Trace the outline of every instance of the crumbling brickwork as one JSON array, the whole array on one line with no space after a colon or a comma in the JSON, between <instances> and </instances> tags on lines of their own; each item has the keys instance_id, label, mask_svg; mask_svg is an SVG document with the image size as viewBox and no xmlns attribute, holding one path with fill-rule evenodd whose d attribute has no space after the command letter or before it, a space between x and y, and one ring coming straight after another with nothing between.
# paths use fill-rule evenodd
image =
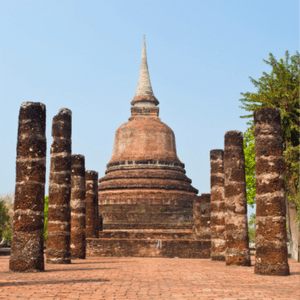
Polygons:
<instances>
[{"instance_id":1,"label":"crumbling brickwork","mask_svg":"<svg viewBox=\"0 0 300 300\"><path fill-rule=\"evenodd\" d=\"M201 200L200 196L196 196L193 202L193 217L194 225L195 237L198 238L199 238L200 234L200 228L201 222L200 224L201 210Z\"/></svg>"},{"instance_id":2,"label":"crumbling brickwork","mask_svg":"<svg viewBox=\"0 0 300 300\"><path fill-rule=\"evenodd\" d=\"M255 239L256 251L255 273L265 275L289 275L289 271L287 247L286 214L284 172L284 162L282 154L281 123L281 113L279 108L268 107L254 112L255 134L255 152L256 174L256 235Z\"/></svg>"},{"instance_id":3,"label":"crumbling brickwork","mask_svg":"<svg viewBox=\"0 0 300 300\"><path fill-rule=\"evenodd\" d=\"M43 241L44 210L46 155L46 139L45 135L46 119L46 108L43 103L25 102L20 107L19 117L16 168L16 179L14 208L13 227L11 253L9 267L10 271L17 272L35 272L44 270Z\"/></svg>"},{"instance_id":4,"label":"crumbling brickwork","mask_svg":"<svg viewBox=\"0 0 300 300\"><path fill-rule=\"evenodd\" d=\"M201 196L199 196L195 199L194 204L194 218L195 234L197 239L209 239L211 238L210 217L210 194L201 194Z\"/></svg>"},{"instance_id":5,"label":"crumbling brickwork","mask_svg":"<svg viewBox=\"0 0 300 300\"><path fill-rule=\"evenodd\" d=\"M201 238L206 239L211 239L211 223L210 225L211 219L211 207L210 194L208 193L203 193L205 194L201 194L200 199L201 197L201 212L200 223L201 221L200 228L200 234Z\"/></svg>"},{"instance_id":6,"label":"crumbling brickwork","mask_svg":"<svg viewBox=\"0 0 300 300\"><path fill-rule=\"evenodd\" d=\"M62 107L57 115L53 118L52 129L53 142L51 148L51 161L49 187L48 213L47 236L46 248L47 256L46 262L56 264L67 264L71 263L70 243L70 209L71 179L71 122L72 114L70 110Z\"/></svg>"},{"instance_id":7,"label":"crumbling brickwork","mask_svg":"<svg viewBox=\"0 0 300 300\"><path fill-rule=\"evenodd\" d=\"M103 216L102 215L98 213L98 225L99 231L103 231Z\"/></svg>"},{"instance_id":8,"label":"crumbling brickwork","mask_svg":"<svg viewBox=\"0 0 300 300\"><path fill-rule=\"evenodd\" d=\"M71 162L71 246L71 259L85 259L85 221L86 217L85 206L85 198L86 194L85 187L85 159L83 155L72 155Z\"/></svg>"},{"instance_id":9,"label":"crumbling brickwork","mask_svg":"<svg viewBox=\"0 0 300 300\"><path fill-rule=\"evenodd\" d=\"M219 149L209 151L210 155L211 191L210 195L211 203L211 256L212 260L224 261L225 259L225 204L224 183L225 179L224 170L224 151Z\"/></svg>"},{"instance_id":10,"label":"crumbling brickwork","mask_svg":"<svg viewBox=\"0 0 300 300\"><path fill-rule=\"evenodd\" d=\"M85 174L86 186L86 229L85 234L86 232L86 238L98 238L99 236L99 229L98 206L98 174L97 172L88 170Z\"/></svg>"},{"instance_id":11,"label":"crumbling brickwork","mask_svg":"<svg viewBox=\"0 0 300 300\"><path fill-rule=\"evenodd\" d=\"M247 216L247 204L245 178L245 159L243 149L243 133L239 131L228 131L225 135L224 164L225 182L225 214L226 248L225 259L227 265L232 265L251 266L249 244Z\"/></svg>"},{"instance_id":12,"label":"crumbling brickwork","mask_svg":"<svg viewBox=\"0 0 300 300\"><path fill-rule=\"evenodd\" d=\"M182 258L210 258L210 250L211 244L209 240L182 240L162 239L164 240L156 239L111 239L107 238L93 239L87 239L87 256L113 257L156 257L175 258L173 257Z\"/></svg>"}]
</instances>

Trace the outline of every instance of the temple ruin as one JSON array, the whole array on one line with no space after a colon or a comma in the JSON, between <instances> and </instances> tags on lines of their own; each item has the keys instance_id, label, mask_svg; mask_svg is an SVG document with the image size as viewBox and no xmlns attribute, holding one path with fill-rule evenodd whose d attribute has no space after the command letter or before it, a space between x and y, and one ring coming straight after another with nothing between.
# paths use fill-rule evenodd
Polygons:
<instances>
[{"instance_id":1,"label":"temple ruin","mask_svg":"<svg viewBox=\"0 0 300 300\"><path fill-rule=\"evenodd\" d=\"M99 179L96 171L85 171L85 156L71 154L71 111L64 108L53 118L52 131L51 161L49 187L48 234L46 248L46 263L70 264L72 259L83 259L87 256L112 256L206 258L223 261L228 265L251 266L248 232L245 174L245 160L243 148L243 134L239 131L228 131L225 135L224 150L216 149L210 151L211 183L210 193L198 195L198 190L191 185L191 181L185 174L185 166L177 156L174 132L159 119L158 101L154 95L150 80L144 38L138 86L131 104L131 118L116 130L112 156L106 167L105 176ZM12 272L35 272L44 270L43 236L46 145L45 129L46 115L45 104L26 102L21 105L19 117L16 169L16 183L11 254L9 266ZM289 275L287 245L284 165L282 150L280 109L270 107L254 112L255 134L256 182L256 256L255 273L265 275Z\"/></svg>"},{"instance_id":2,"label":"temple ruin","mask_svg":"<svg viewBox=\"0 0 300 300\"><path fill-rule=\"evenodd\" d=\"M148 255L153 256L165 255L171 257L180 255L188 257L197 256L210 256L210 240L203 244L197 249L191 245L196 241L190 241L191 249L185 253L177 246L173 246L176 241L179 246L179 236L186 234L186 238L190 238L192 232L193 212L193 202L197 197L198 190L191 185L191 181L185 174L185 166L179 159L176 152L175 136L172 130L160 120L159 115L158 101L154 95L151 85L147 62L145 40L143 42L141 65L138 84L135 95L131 103L131 116L128 121L119 127L116 131L112 157L107 165L106 174L99 181L98 193L99 201L99 212L103 218L103 227L105 235L100 233L101 243L104 252L100 255L105 255L105 248L114 248L112 244L118 242L112 238L117 235L116 230L127 230L127 234L131 239L125 239L114 247L119 250L106 255L133 255L127 252L129 247L134 247L136 256ZM138 242L131 240L136 236L144 236L147 240ZM157 245L155 252L150 254L152 248L145 245L150 243ZM97 242L88 240L87 244L90 250ZM156 237L163 236L165 240L157 244ZM182 252L178 255L173 247ZM148 250L139 250L144 247ZM111 229L110 236L107 235Z\"/></svg>"}]
</instances>

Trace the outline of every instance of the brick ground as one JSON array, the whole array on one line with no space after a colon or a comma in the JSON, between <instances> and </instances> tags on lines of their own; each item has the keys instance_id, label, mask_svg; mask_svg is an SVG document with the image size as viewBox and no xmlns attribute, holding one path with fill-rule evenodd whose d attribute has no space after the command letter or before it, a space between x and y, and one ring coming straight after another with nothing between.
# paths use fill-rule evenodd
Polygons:
<instances>
[{"instance_id":1,"label":"brick ground","mask_svg":"<svg viewBox=\"0 0 300 300\"><path fill-rule=\"evenodd\" d=\"M85 260L73 261L71 265L57 265L45 264L46 273L8 273L9 257L2 257L0 259L0 299L91 299L156 299L224 299L228 300L239 299L279 299L300 300L300 264L293 260L289 260L291 272L291 276L281 277L262 276L254 274L254 267L225 266L225 262L212 261L207 259L129 258L89 258Z\"/></svg>"}]
</instances>

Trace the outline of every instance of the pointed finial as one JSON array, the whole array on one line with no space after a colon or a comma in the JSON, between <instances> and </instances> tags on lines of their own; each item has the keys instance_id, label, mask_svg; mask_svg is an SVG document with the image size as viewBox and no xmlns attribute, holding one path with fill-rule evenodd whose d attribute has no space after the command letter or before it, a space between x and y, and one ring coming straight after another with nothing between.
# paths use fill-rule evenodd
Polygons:
<instances>
[{"instance_id":1,"label":"pointed finial","mask_svg":"<svg viewBox=\"0 0 300 300\"><path fill-rule=\"evenodd\" d=\"M158 100L154 96L151 84L150 79L147 61L146 48L145 39L145 35L143 35L143 41L142 56L138 84L136 92L134 97L131 103L134 106L155 106L159 104Z\"/></svg>"}]
</instances>

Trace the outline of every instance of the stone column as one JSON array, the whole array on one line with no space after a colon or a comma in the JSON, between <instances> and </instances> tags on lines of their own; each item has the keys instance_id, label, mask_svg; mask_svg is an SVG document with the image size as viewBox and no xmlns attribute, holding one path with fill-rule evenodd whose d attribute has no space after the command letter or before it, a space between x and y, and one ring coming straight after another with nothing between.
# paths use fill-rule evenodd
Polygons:
<instances>
[{"instance_id":1,"label":"stone column","mask_svg":"<svg viewBox=\"0 0 300 300\"><path fill-rule=\"evenodd\" d=\"M101 213L100 216L98 211L98 215L99 225L98 224L99 228L98 227L99 231L103 231L103 217Z\"/></svg>"},{"instance_id":2,"label":"stone column","mask_svg":"<svg viewBox=\"0 0 300 300\"><path fill-rule=\"evenodd\" d=\"M98 215L98 174L97 172L88 170L85 174L86 186L86 229L85 234L86 232L86 238L97 238L99 237L99 233L98 222L99 224Z\"/></svg>"},{"instance_id":3,"label":"stone column","mask_svg":"<svg viewBox=\"0 0 300 300\"><path fill-rule=\"evenodd\" d=\"M194 201L194 209L193 207L194 212L195 234L197 239L210 239L211 237L210 224L210 194L201 194L201 196L197 196L197 197Z\"/></svg>"},{"instance_id":4,"label":"stone column","mask_svg":"<svg viewBox=\"0 0 300 300\"><path fill-rule=\"evenodd\" d=\"M243 133L239 131L228 131L225 135L224 165L225 181L225 230L226 248L225 259L227 265L233 265L250 266L251 264L249 246L247 215L247 202L246 195L245 172L245 161L243 149Z\"/></svg>"},{"instance_id":5,"label":"stone column","mask_svg":"<svg viewBox=\"0 0 300 300\"><path fill-rule=\"evenodd\" d=\"M201 207L201 200L200 196L196 196L193 202L193 213L194 225L195 237L198 239L200 236L200 227Z\"/></svg>"},{"instance_id":6,"label":"stone column","mask_svg":"<svg viewBox=\"0 0 300 300\"><path fill-rule=\"evenodd\" d=\"M224 170L224 151L218 149L216 150L210 150L210 162L211 166L210 170L211 174L211 232L211 256L212 260L225 261L225 206L224 183L225 179Z\"/></svg>"},{"instance_id":7,"label":"stone column","mask_svg":"<svg viewBox=\"0 0 300 300\"><path fill-rule=\"evenodd\" d=\"M13 225L11 253L9 264L10 271L17 272L36 272L44 270L43 241L44 213L45 181L46 159L46 139L45 135L46 119L46 108L43 103L25 102L20 106L18 132L16 168L16 178Z\"/></svg>"},{"instance_id":8,"label":"stone column","mask_svg":"<svg viewBox=\"0 0 300 300\"><path fill-rule=\"evenodd\" d=\"M57 115L53 117L52 130L53 142L51 148L51 161L49 187L48 213L47 236L46 248L47 256L46 262L54 264L67 264L71 263L70 243L70 219L71 169L71 124L72 112L68 109L62 107Z\"/></svg>"},{"instance_id":9,"label":"stone column","mask_svg":"<svg viewBox=\"0 0 300 300\"><path fill-rule=\"evenodd\" d=\"M255 152L256 174L256 234L255 238L256 252L256 262L254 270L256 274L269 275L289 275L287 244L286 215L285 193L284 172L284 165L281 132L281 113L279 108L267 107L254 112L255 134Z\"/></svg>"},{"instance_id":10,"label":"stone column","mask_svg":"<svg viewBox=\"0 0 300 300\"><path fill-rule=\"evenodd\" d=\"M211 239L211 209L210 194L208 193L204 193L200 195L201 201L201 208L200 227L200 235L202 239Z\"/></svg>"},{"instance_id":11,"label":"stone column","mask_svg":"<svg viewBox=\"0 0 300 300\"><path fill-rule=\"evenodd\" d=\"M86 194L85 189L85 159L83 155L72 155L71 168L71 259L85 259L85 252L86 248L85 243L85 220L86 216L85 209L85 198Z\"/></svg>"}]
</instances>

